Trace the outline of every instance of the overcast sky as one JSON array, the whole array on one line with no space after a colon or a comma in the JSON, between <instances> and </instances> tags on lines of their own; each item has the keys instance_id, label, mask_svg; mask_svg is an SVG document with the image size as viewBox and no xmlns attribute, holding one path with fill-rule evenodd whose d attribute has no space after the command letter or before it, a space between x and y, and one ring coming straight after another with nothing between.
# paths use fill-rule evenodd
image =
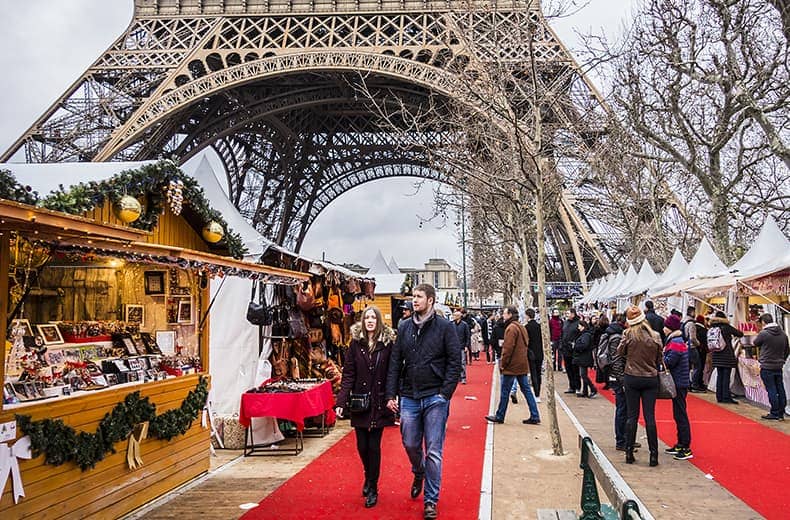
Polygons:
<instances>
[{"instance_id":1,"label":"overcast sky","mask_svg":"<svg viewBox=\"0 0 790 520\"><path fill-rule=\"evenodd\" d=\"M126 28L133 13L133 0L0 0L0 69L3 73L0 77L0 148L4 151L75 81ZM415 196L414 179L400 178L369 183L345 194L334 202L320 215L308 234L302 252L317 258L326 253L327 258L337 262L352 262L368 265L379 248L387 260L394 256L400 266L419 267L431 257L444 257L456 265L460 264L459 234L453 225L455 220L420 224L421 220L431 215L433 187L427 182ZM585 8L567 18L555 21L553 25L565 43L572 49L577 45L576 33L601 32L617 35L637 0L590 0Z\"/></svg>"}]
</instances>

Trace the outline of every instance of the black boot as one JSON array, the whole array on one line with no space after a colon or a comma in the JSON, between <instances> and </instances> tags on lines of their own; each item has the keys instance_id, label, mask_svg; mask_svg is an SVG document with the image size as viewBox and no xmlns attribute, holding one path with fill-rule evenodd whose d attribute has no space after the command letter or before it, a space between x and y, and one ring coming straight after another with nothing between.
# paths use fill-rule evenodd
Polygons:
<instances>
[{"instance_id":1,"label":"black boot","mask_svg":"<svg viewBox=\"0 0 790 520\"><path fill-rule=\"evenodd\" d=\"M649 425L645 427L648 440L649 454L650 452L649 465L652 466L658 466L658 448L657 429L655 425Z\"/></svg>"},{"instance_id":2,"label":"black boot","mask_svg":"<svg viewBox=\"0 0 790 520\"><path fill-rule=\"evenodd\" d=\"M628 464L632 464L635 462L634 451L633 447L627 445L626 450L626 457L625 462Z\"/></svg>"},{"instance_id":3,"label":"black boot","mask_svg":"<svg viewBox=\"0 0 790 520\"><path fill-rule=\"evenodd\" d=\"M362 496L366 498L369 494L371 489L371 483L366 479L364 483L362 491Z\"/></svg>"},{"instance_id":4,"label":"black boot","mask_svg":"<svg viewBox=\"0 0 790 520\"><path fill-rule=\"evenodd\" d=\"M367 496L366 495L365 506L367 508L371 508L377 504L378 495L377 486L375 483L371 483L369 492Z\"/></svg>"}]
</instances>

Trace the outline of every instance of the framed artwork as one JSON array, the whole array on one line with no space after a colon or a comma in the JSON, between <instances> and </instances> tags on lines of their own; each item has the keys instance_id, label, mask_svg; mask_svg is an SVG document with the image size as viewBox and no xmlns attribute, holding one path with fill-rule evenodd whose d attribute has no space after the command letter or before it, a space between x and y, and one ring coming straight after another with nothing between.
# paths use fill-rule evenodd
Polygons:
<instances>
[{"instance_id":1,"label":"framed artwork","mask_svg":"<svg viewBox=\"0 0 790 520\"><path fill-rule=\"evenodd\" d=\"M23 336L34 336L29 320L25 319L14 319L12 322L11 332L17 327L21 326L23 329Z\"/></svg>"},{"instance_id":2,"label":"framed artwork","mask_svg":"<svg viewBox=\"0 0 790 520\"><path fill-rule=\"evenodd\" d=\"M144 274L144 291L146 295L165 295L165 271L146 271Z\"/></svg>"},{"instance_id":3,"label":"framed artwork","mask_svg":"<svg viewBox=\"0 0 790 520\"><path fill-rule=\"evenodd\" d=\"M150 333L140 332L140 338L148 354L162 354L161 350L154 339Z\"/></svg>"},{"instance_id":4,"label":"framed artwork","mask_svg":"<svg viewBox=\"0 0 790 520\"><path fill-rule=\"evenodd\" d=\"M124 321L131 323L136 323L141 327L144 325L145 309L143 305L135 304L126 304L124 307Z\"/></svg>"},{"instance_id":5,"label":"framed artwork","mask_svg":"<svg viewBox=\"0 0 790 520\"><path fill-rule=\"evenodd\" d=\"M156 344L158 345L161 352L166 355L171 355L175 354L176 340L176 335L175 331L156 331L155 336Z\"/></svg>"},{"instance_id":6,"label":"framed artwork","mask_svg":"<svg viewBox=\"0 0 790 520\"><path fill-rule=\"evenodd\" d=\"M182 300L178 302L177 317L177 323L185 324L192 323L192 302L190 298L186 300Z\"/></svg>"},{"instance_id":7,"label":"framed artwork","mask_svg":"<svg viewBox=\"0 0 790 520\"><path fill-rule=\"evenodd\" d=\"M36 326L39 333L43 339L45 345L61 344L65 342L56 324L42 324Z\"/></svg>"},{"instance_id":8,"label":"framed artwork","mask_svg":"<svg viewBox=\"0 0 790 520\"><path fill-rule=\"evenodd\" d=\"M128 355L133 356L140 355L140 352L136 343L132 337L128 335L126 335L121 338L121 341L127 354Z\"/></svg>"}]
</instances>

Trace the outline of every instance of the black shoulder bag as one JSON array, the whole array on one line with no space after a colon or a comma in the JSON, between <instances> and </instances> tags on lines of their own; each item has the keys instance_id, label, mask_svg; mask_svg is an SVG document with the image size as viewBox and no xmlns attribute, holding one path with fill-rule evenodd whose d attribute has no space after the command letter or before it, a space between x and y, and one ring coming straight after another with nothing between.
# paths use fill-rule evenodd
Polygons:
<instances>
[{"instance_id":1,"label":"black shoulder bag","mask_svg":"<svg viewBox=\"0 0 790 520\"><path fill-rule=\"evenodd\" d=\"M271 325L271 314L269 311L265 300L263 288L261 286L260 291L259 302L255 302L255 296L256 290L260 282L254 280L252 287L251 300L248 305L246 316L246 318L251 324L259 326L266 326Z\"/></svg>"},{"instance_id":2,"label":"black shoulder bag","mask_svg":"<svg viewBox=\"0 0 790 520\"><path fill-rule=\"evenodd\" d=\"M352 393L349 394L349 409L351 413L359 413L367 411L370 407L370 392L364 393ZM379 362L381 353L377 351L376 360L374 367L374 372Z\"/></svg>"}]
</instances>

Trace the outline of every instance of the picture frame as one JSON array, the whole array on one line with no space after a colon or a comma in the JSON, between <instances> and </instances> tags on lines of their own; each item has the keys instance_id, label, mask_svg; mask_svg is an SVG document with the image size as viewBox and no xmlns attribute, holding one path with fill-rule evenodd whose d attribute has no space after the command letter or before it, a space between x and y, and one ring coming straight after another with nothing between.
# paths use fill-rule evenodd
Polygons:
<instances>
[{"instance_id":1,"label":"picture frame","mask_svg":"<svg viewBox=\"0 0 790 520\"><path fill-rule=\"evenodd\" d=\"M192 301L191 299L192 298L178 301L177 318L177 323L182 324L188 324L192 323Z\"/></svg>"},{"instance_id":2,"label":"picture frame","mask_svg":"<svg viewBox=\"0 0 790 520\"><path fill-rule=\"evenodd\" d=\"M129 335L124 335L121 339L121 343L122 343L127 355L132 356L140 355L140 352L136 343L133 338Z\"/></svg>"},{"instance_id":3,"label":"picture frame","mask_svg":"<svg viewBox=\"0 0 790 520\"><path fill-rule=\"evenodd\" d=\"M12 322L11 331L13 331L16 327L20 326L24 327L24 332L23 336L33 336L34 334L30 323L28 319L13 319Z\"/></svg>"},{"instance_id":4,"label":"picture frame","mask_svg":"<svg viewBox=\"0 0 790 520\"><path fill-rule=\"evenodd\" d=\"M64 344L65 342L56 324L40 324L35 326L39 333L42 338L45 345Z\"/></svg>"},{"instance_id":5,"label":"picture frame","mask_svg":"<svg viewBox=\"0 0 790 520\"><path fill-rule=\"evenodd\" d=\"M142 327L144 326L145 316L145 309L144 305L136 304L124 304L124 321L130 323L135 323Z\"/></svg>"},{"instance_id":6,"label":"picture frame","mask_svg":"<svg viewBox=\"0 0 790 520\"><path fill-rule=\"evenodd\" d=\"M140 338L148 354L157 355L161 355L162 353L160 349L155 340L150 333L142 332L140 334Z\"/></svg>"},{"instance_id":7,"label":"picture frame","mask_svg":"<svg viewBox=\"0 0 790 520\"><path fill-rule=\"evenodd\" d=\"M176 332L168 330L155 331L155 340L162 354L169 355L175 355L176 339Z\"/></svg>"},{"instance_id":8,"label":"picture frame","mask_svg":"<svg viewBox=\"0 0 790 520\"><path fill-rule=\"evenodd\" d=\"M165 282L165 271L144 271L144 291L146 295L163 295L166 293Z\"/></svg>"}]
</instances>

